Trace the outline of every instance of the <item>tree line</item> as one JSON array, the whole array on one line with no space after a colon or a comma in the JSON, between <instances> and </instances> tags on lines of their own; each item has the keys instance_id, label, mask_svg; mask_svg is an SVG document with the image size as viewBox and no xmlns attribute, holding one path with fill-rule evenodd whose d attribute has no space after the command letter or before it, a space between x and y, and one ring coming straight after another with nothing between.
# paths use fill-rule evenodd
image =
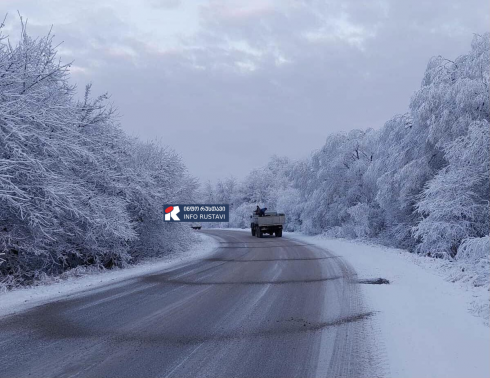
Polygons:
<instances>
[{"instance_id":1,"label":"tree line","mask_svg":"<svg viewBox=\"0 0 490 378\"><path fill-rule=\"evenodd\" d=\"M124 133L119 126L115 110L110 103L107 95L92 97L90 85L86 87L84 98L77 99L75 87L69 83L69 64L64 65L58 60L51 33L40 38L32 38L27 34L24 22L19 43L12 45L4 34L0 34L0 289L33 282L51 274L58 274L74 267L89 265L108 268L129 264L144 258L173 252L188 247L193 239L187 227L176 224L163 224L161 204L174 202L181 203L190 202L198 186L196 180L188 175L186 168L176 153L157 142L143 142Z\"/></svg>"},{"instance_id":2,"label":"tree line","mask_svg":"<svg viewBox=\"0 0 490 378\"><path fill-rule=\"evenodd\" d=\"M306 159L297 161L274 156L267 165L253 171L242 181L231 178L221 180L215 185L207 184L202 191L203 199L215 203L231 203L231 221L229 225L221 224L214 226L249 227L249 215L257 205L285 212L287 216L286 230L316 234L323 233L334 237L375 239L389 245L405 248L421 254L443 258L488 259L490 248L489 228L490 212L489 206L490 192L489 123L490 119L489 88L490 34L474 36L469 53L451 61L440 56L430 59L419 89L413 94L407 113L392 117L381 129L356 130L329 135L323 147Z\"/></svg>"}]
</instances>

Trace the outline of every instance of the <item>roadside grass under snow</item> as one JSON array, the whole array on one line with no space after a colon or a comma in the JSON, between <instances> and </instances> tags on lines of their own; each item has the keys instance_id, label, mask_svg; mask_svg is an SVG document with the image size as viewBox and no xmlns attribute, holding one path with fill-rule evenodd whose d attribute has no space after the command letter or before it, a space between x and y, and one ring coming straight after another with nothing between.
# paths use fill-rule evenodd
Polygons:
<instances>
[{"instance_id":1,"label":"roadside grass under snow","mask_svg":"<svg viewBox=\"0 0 490 378\"><path fill-rule=\"evenodd\" d=\"M361 285L367 306L376 313L375 319L381 331L381 341L389 363L389 376L398 377L490 377L490 331L488 327L489 299L489 285L474 287L470 278L474 273L470 271L461 272L461 266L441 260L418 256L399 249L390 248L364 242L326 238L322 236L307 236L295 233L287 233L288 237L310 243L329 250L343 258L352 265L358 274L358 279L383 278L390 280L390 285Z\"/></svg>"},{"instance_id":2,"label":"roadside grass under snow","mask_svg":"<svg viewBox=\"0 0 490 378\"><path fill-rule=\"evenodd\" d=\"M177 267L191 260L203 258L213 251L219 244L212 238L204 234L196 233L194 234L201 240L187 251L148 260L136 265L121 269L102 270L93 268L86 268L78 267L57 277L49 277L33 286L14 289L0 294L0 317L10 315L49 302L69 297L107 285L111 285L146 274Z\"/></svg>"}]
</instances>

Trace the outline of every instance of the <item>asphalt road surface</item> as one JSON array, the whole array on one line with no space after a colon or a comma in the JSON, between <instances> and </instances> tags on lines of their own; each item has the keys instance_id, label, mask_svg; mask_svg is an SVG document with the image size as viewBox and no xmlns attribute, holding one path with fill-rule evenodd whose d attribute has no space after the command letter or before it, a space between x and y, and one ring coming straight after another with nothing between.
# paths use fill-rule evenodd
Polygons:
<instances>
[{"instance_id":1,"label":"asphalt road surface","mask_svg":"<svg viewBox=\"0 0 490 378\"><path fill-rule=\"evenodd\" d=\"M23 313L0 319L0 377L290 377L338 377L375 376L377 363L372 345L372 314L364 309L355 271L341 259L326 250L286 238L267 237L260 239L243 232L217 230L203 232L218 239L220 246L211 257L158 273L154 273L92 290L78 296L40 306Z\"/></svg>"}]
</instances>

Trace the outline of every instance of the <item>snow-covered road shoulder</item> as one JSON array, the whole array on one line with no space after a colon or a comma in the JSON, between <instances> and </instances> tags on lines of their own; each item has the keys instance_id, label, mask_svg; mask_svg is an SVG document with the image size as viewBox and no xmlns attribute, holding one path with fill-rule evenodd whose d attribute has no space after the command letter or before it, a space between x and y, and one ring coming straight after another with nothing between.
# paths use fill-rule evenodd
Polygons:
<instances>
[{"instance_id":1,"label":"snow-covered road shoulder","mask_svg":"<svg viewBox=\"0 0 490 378\"><path fill-rule=\"evenodd\" d=\"M219 244L213 237L197 232L196 236L202 240L186 252L147 261L127 268L102 271L98 270L88 270L84 273L82 269L77 270L78 274L66 274L61 277L48 278L36 286L21 288L6 292L0 294L0 317L14 314L45 303L80 294L107 285L111 285L149 273L175 268L192 260L204 258L217 248Z\"/></svg>"},{"instance_id":2,"label":"snow-covered road shoulder","mask_svg":"<svg viewBox=\"0 0 490 378\"><path fill-rule=\"evenodd\" d=\"M470 288L460 284L449 282L444 275L444 263L440 261L412 255L405 251L361 242L287 233L288 237L301 240L329 250L343 258L352 265L357 272L359 279L384 278L390 281L390 285L362 285L364 296L368 306L375 312L389 365L390 377L490 377L490 333L481 310L476 317L469 310L478 300L486 309L488 319L488 287Z\"/></svg>"}]
</instances>

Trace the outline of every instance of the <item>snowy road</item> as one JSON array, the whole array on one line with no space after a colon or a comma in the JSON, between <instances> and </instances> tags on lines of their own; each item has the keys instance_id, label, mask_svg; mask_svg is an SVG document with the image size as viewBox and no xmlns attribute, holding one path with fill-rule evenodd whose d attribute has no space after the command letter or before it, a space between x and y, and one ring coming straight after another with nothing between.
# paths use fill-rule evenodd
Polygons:
<instances>
[{"instance_id":1,"label":"snowy road","mask_svg":"<svg viewBox=\"0 0 490 378\"><path fill-rule=\"evenodd\" d=\"M245 232L220 231L205 231L218 239L220 246L213 256L174 269L135 278L96 289L76 297L43 305L17 315L0 319L0 377L56 377L245 377L376 376L377 359L371 353L373 314L364 310L354 270L340 258L318 247L285 238L255 238Z\"/></svg>"}]
</instances>

